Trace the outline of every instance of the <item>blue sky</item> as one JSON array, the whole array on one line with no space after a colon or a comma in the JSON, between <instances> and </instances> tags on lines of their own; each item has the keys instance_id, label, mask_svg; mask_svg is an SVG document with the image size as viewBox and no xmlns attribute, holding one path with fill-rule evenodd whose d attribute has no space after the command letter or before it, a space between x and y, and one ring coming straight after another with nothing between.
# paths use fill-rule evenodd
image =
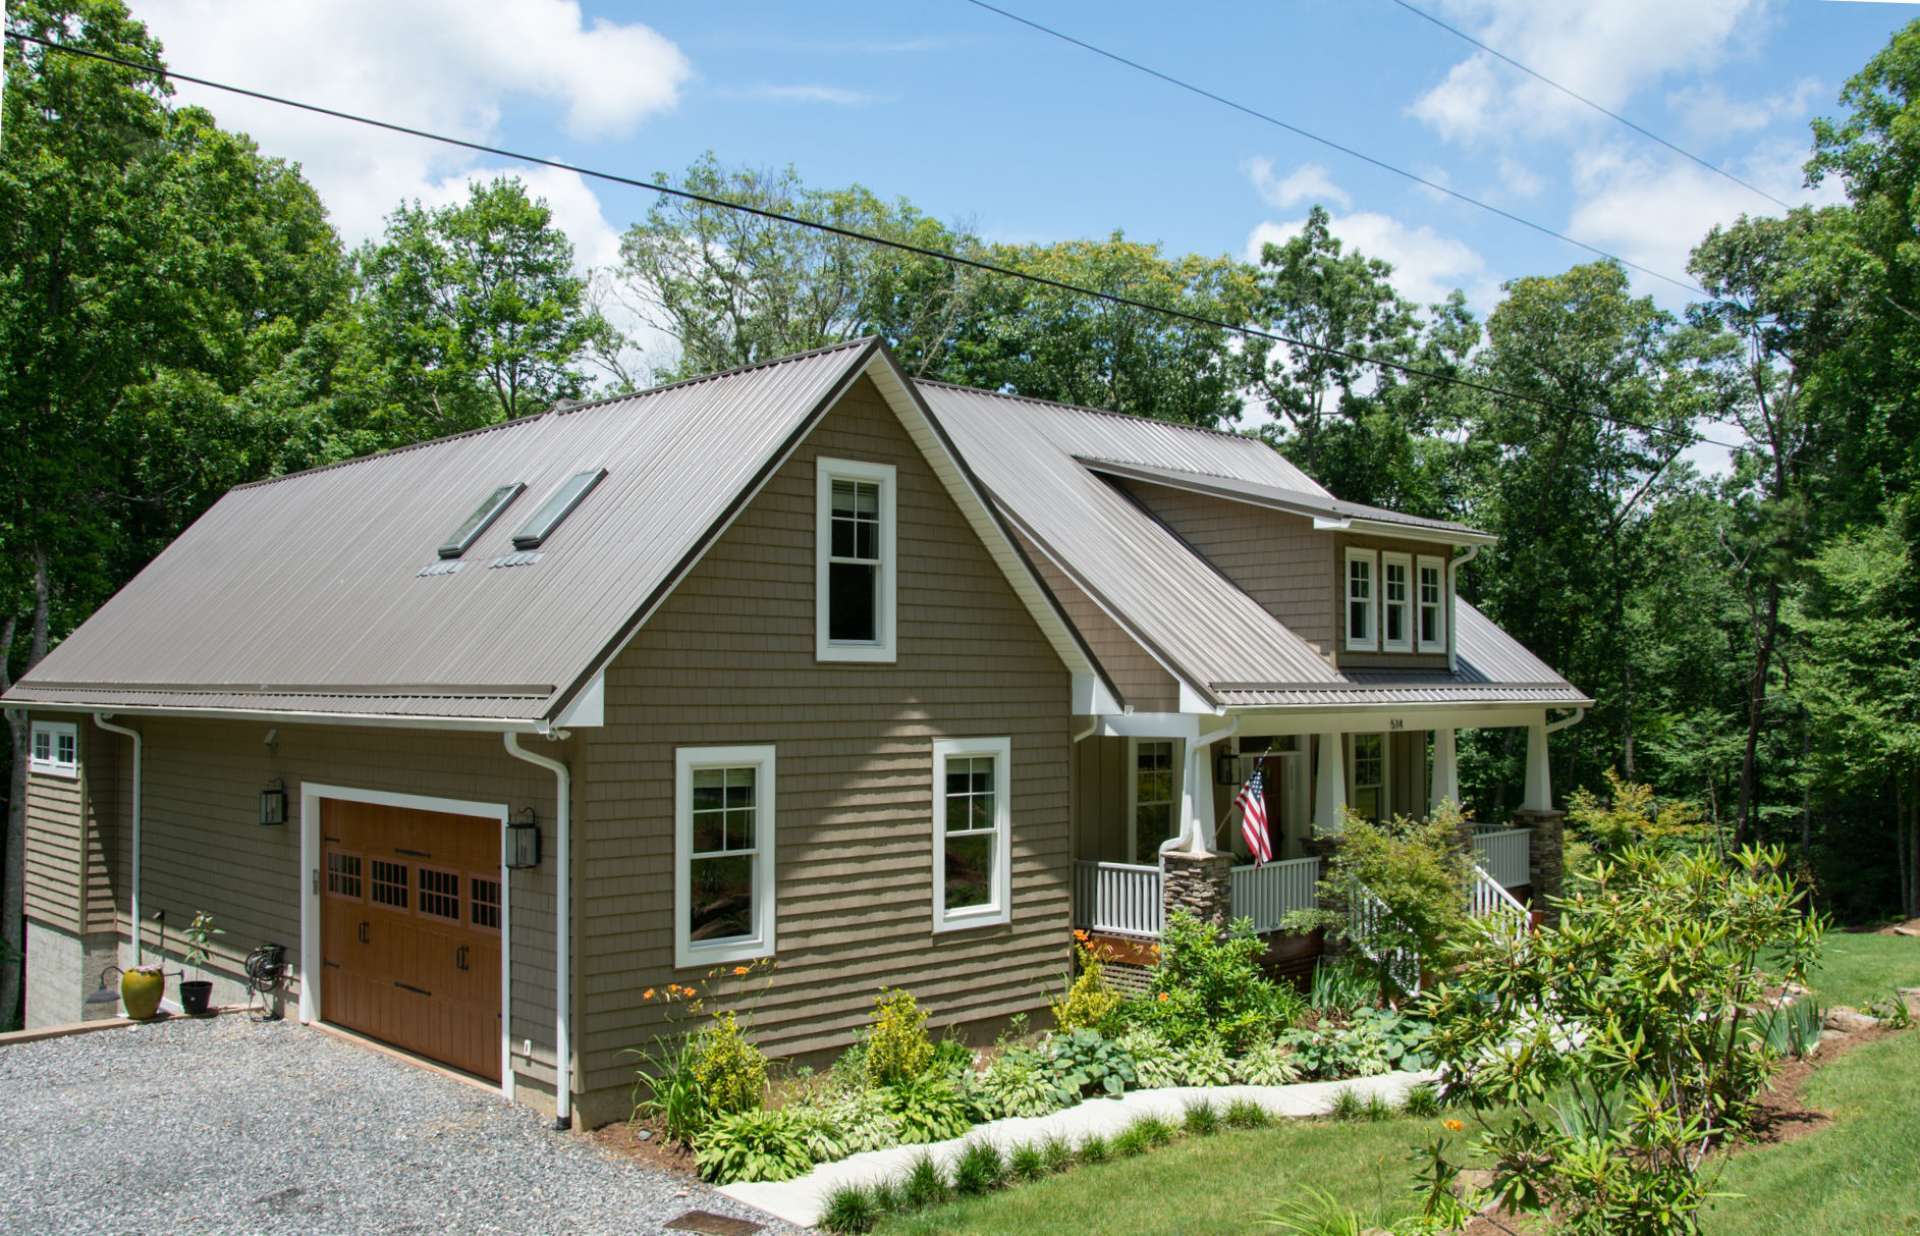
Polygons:
<instances>
[{"instance_id":1,"label":"blue sky","mask_svg":"<svg viewBox=\"0 0 1920 1236\"><path fill-rule=\"evenodd\" d=\"M1505 277L1563 269L1589 255L957 1L579 5L566 0L317 0L261 6L216 0L132 0L181 69L617 171L678 170L709 148L727 163L795 165L812 184L860 183L996 238L1041 242L1123 231L1179 251L1241 254L1296 227L1315 201L1328 205L1344 238L1399 265L1402 292L1424 302L1460 285L1484 313ZM1538 85L1386 0L1278 0L1259 7L1005 0L1007 6L1657 269L1681 275L1687 250L1713 222L1777 207ZM1419 0L1453 24L1792 202L1812 198L1799 184L1810 116L1834 113L1838 88L1920 5L1796 0ZM365 237L401 196L447 201L502 164L187 89L183 93L307 168L349 239ZM618 232L647 209L648 195L544 171L528 177L552 202L588 265L611 262ZM1685 294L1643 278L1641 288L1677 309Z\"/></svg>"}]
</instances>

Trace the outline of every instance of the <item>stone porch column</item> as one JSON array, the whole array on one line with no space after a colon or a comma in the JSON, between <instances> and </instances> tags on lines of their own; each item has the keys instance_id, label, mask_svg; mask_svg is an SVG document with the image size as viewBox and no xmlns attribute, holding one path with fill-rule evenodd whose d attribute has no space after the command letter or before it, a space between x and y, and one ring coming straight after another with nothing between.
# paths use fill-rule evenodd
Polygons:
<instances>
[{"instance_id":1,"label":"stone porch column","mask_svg":"<svg viewBox=\"0 0 1920 1236\"><path fill-rule=\"evenodd\" d=\"M1176 909L1185 909L1204 922L1225 926L1231 919L1231 871L1233 860L1231 854L1172 851L1163 854L1163 909L1169 916Z\"/></svg>"},{"instance_id":2,"label":"stone porch column","mask_svg":"<svg viewBox=\"0 0 1920 1236\"><path fill-rule=\"evenodd\" d=\"M1532 834L1529 840L1529 881L1531 885L1533 906L1541 912L1543 921L1550 923L1557 921L1558 911L1548 903L1548 899L1560 897L1564 887L1564 813L1552 810L1536 811L1522 809L1514 814L1515 825L1532 828Z\"/></svg>"}]
</instances>

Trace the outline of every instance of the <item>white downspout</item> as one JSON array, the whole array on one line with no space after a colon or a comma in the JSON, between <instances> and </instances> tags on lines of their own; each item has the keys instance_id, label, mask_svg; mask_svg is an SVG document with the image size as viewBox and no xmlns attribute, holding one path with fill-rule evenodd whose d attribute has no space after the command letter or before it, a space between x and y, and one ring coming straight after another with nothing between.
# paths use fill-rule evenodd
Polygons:
<instances>
[{"instance_id":1,"label":"white downspout","mask_svg":"<svg viewBox=\"0 0 1920 1236\"><path fill-rule=\"evenodd\" d=\"M1206 840L1202 838L1200 827L1203 815L1211 825L1212 809L1212 780L1208 752L1213 744L1234 736L1239 728L1239 718L1235 717L1223 729L1196 737L1188 754L1188 767L1183 778L1182 808L1183 818L1181 832L1160 845L1158 853L1184 852L1203 855L1210 852Z\"/></svg>"},{"instance_id":2,"label":"white downspout","mask_svg":"<svg viewBox=\"0 0 1920 1236\"><path fill-rule=\"evenodd\" d=\"M571 810L570 771L565 762L520 748L516 731L503 733L504 746L511 756L550 770L556 776L556 870L555 988L556 994L555 1111L554 1129L563 1131L571 1127L570 945L570 854Z\"/></svg>"},{"instance_id":3,"label":"white downspout","mask_svg":"<svg viewBox=\"0 0 1920 1236\"><path fill-rule=\"evenodd\" d=\"M1570 715L1546 725L1545 732L1550 735L1558 732L1580 722L1585 717L1586 707L1576 707Z\"/></svg>"},{"instance_id":4,"label":"white downspout","mask_svg":"<svg viewBox=\"0 0 1920 1236\"><path fill-rule=\"evenodd\" d=\"M1093 734L1100 726L1101 718L1097 715L1090 718L1086 728L1071 736L1072 744L1076 745Z\"/></svg>"},{"instance_id":5,"label":"white downspout","mask_svg":"<svg viewBox=\"0 0 1920 1236\"><path fill-rule=\"evenodd\" d=\"M1448 566L1447 589L1447 633L1448 669L1450 674L1457 672L1457 576L1459 569L1471 562L1480 553L1481 545L1475 544L1467 547L1464 553L1450 560Z\"/></svg>"},{"instance_id":6,"label":"white downspout","mask_svg":"<svg viewBox=\"0 0 1920 1236\"><path fill-rule=\"evenodd\" d=\"M112 723L107 718L113 714L96 712L93 716L94 723L104 730L129 737L132 742L131 846L130 895L130 915L134 967L142 965L141 924L142 777L143 738L138 730Z\"/></svg>"}]
</instances>

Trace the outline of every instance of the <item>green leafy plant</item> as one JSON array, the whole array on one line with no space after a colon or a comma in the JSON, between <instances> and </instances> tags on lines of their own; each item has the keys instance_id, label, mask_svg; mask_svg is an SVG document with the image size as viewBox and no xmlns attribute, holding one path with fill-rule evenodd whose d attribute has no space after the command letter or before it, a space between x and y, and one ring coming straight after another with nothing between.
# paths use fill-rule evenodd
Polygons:
<instances>
[{"instance_id":1,"label":"green leafy plant","mask_svg":"<svg viewBox=\"0 0 1920 1236\"><path fill-rule=\"evenodd\" d=\"M1515 1213L1546 1215L1572 1233L1693 1233L1712 1187L1705 1166L1714 1147L1750 1128L1760 1091L1776 1057L1751 1021L1764 993L1803 982L1819 951L1823 922L1805 911L1806 890L1784 871L1784 851L1748 848L1734 856L1630 846L1573 881L1557 922L1514 942L1483 932L1453 977L1434 986L1422 1003L1433 1024L1431 1046L1448 1077L1448 1092L1481 1119L1482 1132L1472 1149L1492 1174L1492 1195Z\"/></svg>"},{"instance_id":2,"label":"green leafy plant","mask_svg":"<svg viewBox=\"0 0 1920 1236\"><path fill-rule=\"evenodd\" d=\"M1292 1048L1285 1043L1275 1040L1267 1040L1256 1044L1231 1064L1233 1081L1244 1084L1277 1086L1290 1084L1299 1080L1302 1071Z\"/></svg>"},{"instance_id":3,"label":"green leafy plant","mask_svg":"<svg viewBox=\"0 0 1920 1236\"><path fill-rule=\"evenodd\" d=\"M1263 1225L1297 1236L1361 1236L1374 1226L1362 1218L1358 1211L1341 1203L1331 1193L1311 1185L1301 1196L1289 1199L1276 1210L1262 1217Z\"/></svg>"},{"instance_id":4,"label":"green leafy plant","mask_svg":"<svg viewBox=\"0 0 1920 1236\"><path fill-rule=\"evenodd\" d=\"M976 1140L966 1144L954 1162L953 1171L953 1188L955 1193L962 1196L977 1196L1000 1188L1006 1181L1006 1165L998 1149L990 1141Z\"/></svg>"},{"instance_id":5,"label":"green leafy plant","mask_svg":"<svg viewBox=\"0 0 1920 1236\"><path fill-rule=\"evenodd\" d=\"M1232 1066L1225 1046L1220 1040L1208 1038L1196 1038L1177 1048L1174 1054L1174 1066L1184 1086L1216 1086L1229 1084L1232 1079Z\"/></svg>"},{"instance_id":6,"label":"green leafy plant","mask_svg":"<svg viewBox=\"0 0 1920 1236\"><path fill-rule=\"evenodd\" d=\"M1189 1135L1200 1136L1209 1136L1218 1132L1222 1127L1222 1120L1219 1111L1210 1103L1204 1100L1187 1104L1183 1113L1183 1127Z\"/></svg>"},{"instance_id":7,"label":"green leafy plant","mask_svg":"<svg viewBox=\"0 0 1920 1236\"><path fill-rule=\"evenodd\" d=\"M1231 1129L1255 1129L1267 1127L1271 1123L1273 1118L1263 1106L1249 1099L1236 1099L1229 1103L1223 1116L1223 1121Z\"/></svg>"},{"instance_id":8,"label":"green leafy plant","mask_svg":"<svg viewBox=\"0 0 1920 1236\"><path fill-rule=\"evenodd\" d=\"M942 1038L936 1042L929 1066L931 1071L957 1076L972 1071L976 1063L974 1052L965 1043L953 1038Z\"/></svg>"},{"instance_id":9,"label":"green leafy plant","mask_svg":"<svg viewBox=\"0 0 1920 1236\"><path fill-rule=\"evenodd\" d=\"M1800 1058L1805 1057L1817 1043L1823 1027L1825 1010L1810 997L1804 997L1794 1003L1757 1013L1753 1024L1754 1032L1762 1037L1770 1053L1776 1056Z\"/></svg>"},{"instance_id":10,"label":"green leafy plant","mask_svg":"<svg viewBox=\"0 0 1920 1236\"><path fill-rule=\"evenodd\" d=\"M817 1224L823 1229L838 1236L858 1236L872 1231L886 1212L880 1206L872 1190L856 1184L842 1184L834 1188L828 1195Z\"/></svg>"},{"instance_id":11,"label":"green leafy plant","mask_svg":"<svg viewBox=\"0 0 1920 1236\"><path fill-rule=\"evenodd\" d=\"M1144 1027L1137 1027L1124 1033L1115 1045L1133 1062L1137 1084L1143 1088L1163 1088L1185 1084L1180 1064L1171 1045L1157 1031Z\"/></svg>"},{"instance_id":12,"label":"green leafy plant","mask_svg":"<svg viewBox=\"0 0 1920 1236\"><path fill-rule=\"evenodd\" d=\"M807 1148L807 1122L784 1110L748 1110L715 1116L701 1130L695 1145L695 1161L702 1178L721 1184L749 1181L781 1181L793 1179L810 1171L814 1161Z\"/></svg>"},{"instance_id":13,"label":"green leafy plant","mask_svg":"<svg viewBox=\"0 0 1920 1236\"><path fill-rule=\"evenodd\" d=\"M1111 1154L1116 1158L1128 1158L1140 1155L1152 1148L1152 1144L1146 1132L1136 1122L1113 1137L1110 1143Z\"/></svg>"},{"instance_id":14,"label":"green leafy plant","mask_svg":"<svg viewBox=\"0 0 1920 1236\"><path fill-rule=\"evenodd\" d=\"M843 1154L852 1154L889 1148L901 1143L902 1135L900 1123L889 1108L884 1091L858 1090L839 1094L815 1109L823 1123L834 1131L834 1135L844 1147Z\"/></svg>"},{"instance_id":15,"label":"green leafy plant","mask_svg":"<svg viewBox=\"0 0 1920 1236\"><path fill-rule=\"evenodd\" d=\"M1113 1149L1110 1140L1100 1134L1090 1134L1081 1143L1078 1149L1078 1157L1080 1162L1087 1165L1095 1165L1106 1162L1113 1156Z\"/></svg>"},{"instance_id":16,"label":"green leafy plant","mask_svg":"<svg viewBox=\"0 0 1920 1236\"><path fill-rule=\"evenodd\" d=\"M972 1079L972 1086L986 1119L1042 1116L1065 1107L1077 1097L1077 1092L1063 1085L1050 1059L1037 1050L1023 1047L1010 1047L1000 1052L983 1072Z\"/></svg>"},{"instance_id":17,"label":"green leafy plant","mask_svg":"<svg viewBox=\"0 0 1920 1236\"><path fill-rule=\"evenodd\" d=\"M1307 998L1308 1003L1315 1012L1343 1017L1358 1009L1372 1006L1378 995L1377 981L1370 970L1363 969L1347 957L1332 958L1322 957L1316 962Z\"/></svg>"},{"instance_id":18,"label":"green leafy plant","mask_svg":"<svg viewBox=\"0 0 1920 1236\"><path fill-rule=\"evenodd\" d=\"M1062 1172L1073 1166L1075 1155L1071 1143L1059 1135L1052 1135L1045 1139L1040 1148L1048 1171L1052 1173Z\"/></svg>"},{"instance_id":19,"label":"green leafy plant","mask_svg":"<svg viewBox=\"0 0 1920 1236\"><path fill-rule=\"evenodd\" d=\"M213 937L225 934L223 930L216 927L214 917L204 911L197 912L191 923L180 933L185 943L184 958L185 964L193 968L197 977L203 977L203 968L210 959L210 948Z\"/></svg>"},{"instance_id":20,"label":"green leafy plant","mask_svg":"<svg viewBox=\"0 0 1920 1236\"><path fill-rule=\"evenodd\" d=\"M1173 1125L1156 1116L1144 1115L1135 1120L1127 1131L1139 1133L1149 1148L1158 1148L1170 1144L1176 1136L1176 1130Z\"/></svg>"},{"instance_id":21,"label":"green leafy plant","mask_svg":"<svg viewBox=\"0 0 1920 1236\"><path fill-rule=\"evenodd\" d=\"M882 1088L880 1093L887 1110L899 1125L901 1142L910 1144L939 1141L958 1136L970 1126L969 1105L950 1079L936 1075L922 1075Z\"/></svg>"},{"instance_id":22,"label":"green leafy plant","mask_svg":"<svg viewBox=\"0 0 1920 1236\"><path fill-rule=\"evenodd\" d=\"M694 1038L695 1049L692 1073L708 1112L712 1114L726 1114L755 1109L764 1103L767 1085L767 1064L764 1055L748 1041L733 1012L728 1010L713 1018Z\"/></svg>"},{"instance_id":23,"label":"green leafy plant","mask_svg":"<svg viewBox=\"0 0 1920 1236\"><path fill-rule=\"evenodd\" d=\"M692 1037L657 1038L653 1050L630 1049L625 1053L641 1058L636 1070L631 1119L655 1122L669 1141L683 1145L690 1144L707 1118L708 1112L695 1072L697 1047Z\"/></svg>"},{"instance_id":24,"label":"green leafy plant","mask_svg":"<svg viewBox=\"0 0 1920 1236\"><path fill-rule=\"evenodd\" d=\"M1047 1058L1060 1085L1073 1095L1098 1094L1117 1096L1136 1083L1137 1077L1133 1059L1130 1054L1095 1029L1082 1028L1053 1035L1046 1044Z\"/></svg>"},{"instance_id":25,"label":"green leafy plant","mask_svg":"<svg viewBox=\"0 0 1920 1236\"><path fill-rule=\"evenodd\" d=\"M948 1199L950 1191L948 1181L940 1166L924 1151L913 1160L901 1185L901 1196L906 1206L916 1209L936 1205Z\"/></svg>"},{"instance_id":26,"label":"green leafy plant","mask_svg":"<svg viewBox=\"0 0 1920 1236\"><path fill-rule=\"evenodd\" d=\"M1437 1116L1441 1108L1440 1095L1437 1087L1432 1082L1423 1082L1410 1087L1405 1094L1402 1105L1403 1112L1408 1116L1428 1118Z\"/></svg>"},{"instance_id":27,"label":"green leafy plant","mask_svg":"<svg viewBox=\"0 0 1920 1236\"><path fill-rule=\"evenodd\" d=\"M1007 1157L1007 1170L1011 1178L1023 1182L1030 1182L1043 1178L1050 1173L1051 1169L1040 1145L1033 1143L1023 1143L1014 1147Z\"/></svg>"},{"instance_id":28,"label":"green leafy plant","mask_svg":"<svg viewBox=\"0 0 1920 1236\"><path fill-rule=\"evenodd\" d=\"M845 1157L851 1150L842 1128L832 1120L822 1109L804 1105L791 1105L781 1110L795 1121L808 1155L814 1163L831 1162Z\"/></svg>"},{"instance_id":29,"label":"green leafy plant","mask_svg":"<svg viewBox=\"0 0 1920 1236\"><path fill-rule=\"evenodd\" d=\"M869 1084L887 1086L920 1078L927 1073L934 1060L935 1048L927 1033L925 1012L919 1008L911 993L903 989L890 989L876 997L874 1019L866 1034L864 1062Z\"/></svg>"},{"instance_id":30,"label":"green leafy plant","mask_svg":"<svg viewBox=\"0 0 1920 1236\"><path fill-rule=\"evenodd\" d=\"M1350 1087L1341 1087L1334 1095L1328 1114L1333 1119L1343 1121L1352 1121L1365 1118L1365 1102L1359 1092Z\"/></svg>"},{"instance_id":31,"label":"green leafy plant","mask_svg":"<svg viewBox=\"0 0 1920 1236\"><path fill-rule=\"evenodd\" d=\"M1277 1024L1289 1024L1304 1008L1296 991L1267 977L1259 962L1267 947L1248 919L1237 920L1224 930L1183 910L1174 910L1164 925L1160 958L1148 996L1129 1001L1120 1015L1131 1024L1150 1028L1176 1047L1198 1038L1222 1039L1233 1049L1270 1035Z\"/></svg>"},{"instance_id":32,"label":"green leafy plant","mask_svg":"<svg viewBox=\"0 0 1920 1236\"><path fill-rule=\"evenodd\" d=\"M1570 844L1567 848L1567 865L1574 871L1588 871L1595 860L1609 858L1632 846L1650 847L1665 852L1700 844L1711 832L1698 807L1682 799L1657 800L1652 786L1626 781L1610 767L1603 773L1608 792L1602 797L1584 788L1574 789L1567 801L1567 825Z\"/></svg>"},{"instance_id":33,"label":"green leafy plant","mask_svg":"<svg viewBox=\"0 0 1920 1236\"><path fill-rule=\"evenodd\" d=\"M1105 980L1103 960L1091 945L1085 932L1077 932L1074 953L1079 969L1064 996L1050 1001L1050 1008L1058 1029L1065 1032L1084 1029L1105 1031L1110 1029L1124 998Z\"/></svg>"}]
</instances>

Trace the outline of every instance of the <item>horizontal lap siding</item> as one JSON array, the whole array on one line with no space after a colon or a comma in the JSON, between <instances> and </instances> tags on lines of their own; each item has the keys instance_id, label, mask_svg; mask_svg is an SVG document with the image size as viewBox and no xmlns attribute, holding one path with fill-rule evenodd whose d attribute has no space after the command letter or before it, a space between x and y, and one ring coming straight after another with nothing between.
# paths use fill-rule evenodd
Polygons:
<instances>
[{"instance_id":1,"label":"horizontal lap siding","mask_svg":"<svg viewBox=\"0 0 1920 1236\"><path fill-rule=\"evenodd\" d=\"M1028 538L1015 533L1021 547L1121 693L1124 703L1141 712L1178 711L1178 682L1149 652L1084 592Z\"/></svg>"},{"instance_id":2,"label":"horizontal lap siding","mask_svg":"<svg viewBox=\"0 0 1920 1236\"><path fill-rule=\"evenodd\" d=\"M1315 530L1309 518L1158 485L1129 482L1124 487L1150 511L1290 630L1330 658L1334 650L1336 607L1333 586L1335 547L1332 535Z\"/></svg>"},{"instance_id":3,"label":"horizontal lap siding","mask_svg":"<svg viewBox=\"0 0 1920 1236\"><path fill-rule=\"evenodd\" d=\"M83 931L85 918L86 823L86 797L82 780L29 772L26 785L25 856L23 871L25 914L32 918L77 933ZM87 763L82 750L83 774Z\"/></svg>"},{"instance_id":4,"label":"horizontal lap siding","mask_svg":"<svg viewBox=\"0 0 1920 1236\"><path fill-rule=\"evenodd\" d=\"M128 780L121 772L123 751L131 751L127 740L84 719L80 724L85 792L85 825L84 840L86 864L84 886L85 929L89 932L111 933L117 929L118 917L113 884L113 857L123 805L122 783Z\"/></svg>"},{"instance_id":5,"label":"horizontal lap siding","mask_svg":"<svg viewBox=\"0 0 1920 1236\"><path fill-rule=\"evenodd\" d=\"M776 746L777 962L771 986L755 1003L755 1033L769 1050L784 1054L846 1045L883 985L910 989L942 1024L1036 1009L1057 983L1066 962L1071 860L1070 677L881 398L864 380L833 410L615 662L608 674L606 727L581 733L588 785L579 840L584 1091L614 1093L631 1084L632 1061L621 1050L646 1045L667 1027L643 991L700 975L673 969L673 756L678 746L769 744ZM898 665L815 663L814 651L815 458L820 455L890 463L898 469ZM938 935L931 931L931 741L942 736L1004 736L1012 738L1013 920L1010 926Z\"/></svg>"}]
</instances>

